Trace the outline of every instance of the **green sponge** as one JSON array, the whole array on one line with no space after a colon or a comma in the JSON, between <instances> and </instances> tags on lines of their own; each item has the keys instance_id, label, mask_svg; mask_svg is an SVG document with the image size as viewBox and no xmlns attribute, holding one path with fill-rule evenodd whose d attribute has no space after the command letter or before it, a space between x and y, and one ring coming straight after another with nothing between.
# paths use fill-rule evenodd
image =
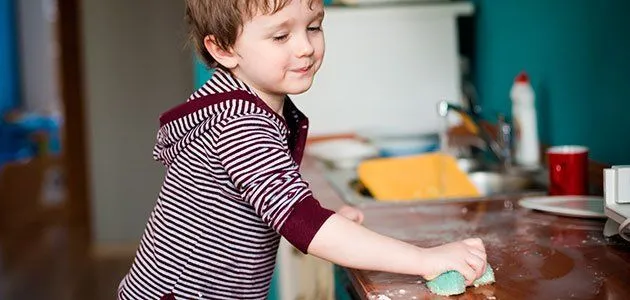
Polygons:
<instances>
[{"instance_id":1,"label":"green sponge","mask_svg":"<svg viewBox=\"0 0 630 300\"><path fill-rule=\"evenodd\" d=\"M460 273L456 271L448 271L441 274L437 277L431 280L427 281L427 285L431 292L435 294L445 296L461 294L465 291L465 280L464 276Z\"/></svg>"},{"instance_id":2,"label":"green sponge","mask_svg":"<svg viewBox=\"0 0 630 300\"><path fill-rule=\"evenodd\" d=\"M489 264L488 264L484 273L481 277L474 281L473 284L476 287L480 287L478 286L490 284L495 282L495 276L493 270Z\"/></svg>"},{"instance_id":3,"label":"green sponge","mask_svg":"<svg viewBox=\"0 0 630 300\"><path fill-rule=\"evenodd\" d=\"M441 274L437 277L431 280L427 281L427 285L431 292L438 295L447 296L460 294L464 292L466 288L464 275L456 271L448 271ZM495 282L494 273L490 265L487 265L484 274L472 283L476 287L488 284Z\"/></svg>"}]
</instances>

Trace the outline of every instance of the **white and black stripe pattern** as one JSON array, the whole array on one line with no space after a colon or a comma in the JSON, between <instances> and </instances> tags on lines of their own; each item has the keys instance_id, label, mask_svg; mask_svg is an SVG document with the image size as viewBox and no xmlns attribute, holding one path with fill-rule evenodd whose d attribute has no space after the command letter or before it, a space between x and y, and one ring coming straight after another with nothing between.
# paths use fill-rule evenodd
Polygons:
<instances>
[{"instance_id":1,"label":"white and black stripe pattern","mask_svg":"<svg viewBox=\"0 0 630 300\"><path fill-rule=\"evenodd\" d=\"M187 103L164 114L153 153L154 158L167 165L167 172L155 207L151 214L131 269L121 283L119 289L119 299L265 299L267 294L274 267L280 232L305 253L312 236L331 213L317 206L306 182L300 177L298 163L301 158L305 136L292 136L306 133L306 118L289 102L286 106L294 117L286 122L271 110L243 83L222 70L217 70L211 79L188 99ZM288 146L291 139L296 140L293 154ZM299 226L312 222L311 226L297 233Z\"/></svg>"}]
</instances>

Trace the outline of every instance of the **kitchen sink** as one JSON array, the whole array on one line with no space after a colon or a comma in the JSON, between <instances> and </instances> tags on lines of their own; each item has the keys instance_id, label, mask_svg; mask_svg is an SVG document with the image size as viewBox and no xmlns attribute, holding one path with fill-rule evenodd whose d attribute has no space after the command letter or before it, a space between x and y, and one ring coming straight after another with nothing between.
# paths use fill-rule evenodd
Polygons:
<instances>
[{"instance_id":1,"label":"kitchen sink","mask_svg":"<svg viewBox=\"0 0 630 300\"><path fill-rule=\"evenodd\" d=\"M458 163L463 171L466 172L470 180L477 188L481 197L472 198L468 197L462 198L455 198L433 199L428 201L434 202L436 201L473 200L495 196L526 195L541 195L546 193L548 185L546 178L546 173L543 169L535 172L525 172L507 171L490 168L483 168L473 160L463 159L459 159ZM372 205L410 204L418 202L413 200L403 200L389 199L386 201L376 201L359 180L355 170L327 170L326 177L333 187L341 196L346 203L357 206Z\"/></svg>"},{"instance_id":2,"label":"kitchen sink","mask_svg":"<svg viewBox=\"0 0 630 300\"><path fill-rule=\"evenodd\" d=\"M470 180L475 185L482 196L491 196L495 195L521 193L528 191L540 190L544 191L547 190L547 184L534 175L502 173L494 171L476 171L468 174Z\"/></svg>"}]
</instances>

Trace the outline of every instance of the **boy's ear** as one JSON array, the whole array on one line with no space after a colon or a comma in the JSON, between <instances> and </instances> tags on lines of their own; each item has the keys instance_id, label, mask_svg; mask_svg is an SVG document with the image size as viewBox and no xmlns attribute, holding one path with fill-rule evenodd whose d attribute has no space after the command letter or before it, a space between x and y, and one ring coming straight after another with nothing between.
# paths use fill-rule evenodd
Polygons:
<instances>
[{"instance_id":1,"label":"boy's ear","mask_svg":"<svg viewBox=\"0 0 630 300\"><path fill-rule=\"evenodd\" d=\"M217 45L216 40L214 36L209 35L204 38L204 45L206 49L210 54L218 63L226 68L230 69L234 68L238 65L237 56L235 52L230 49L230 51L223 50L222 48Z\"/></svg>"}]
</instances>

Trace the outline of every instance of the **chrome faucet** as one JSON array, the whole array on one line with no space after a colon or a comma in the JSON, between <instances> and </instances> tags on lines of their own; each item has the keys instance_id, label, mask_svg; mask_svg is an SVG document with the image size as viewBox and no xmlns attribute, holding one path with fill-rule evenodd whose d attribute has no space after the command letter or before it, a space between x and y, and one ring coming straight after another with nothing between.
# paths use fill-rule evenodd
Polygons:
<instances>
[{"instance_id":1,"label":"chrome faucet","mask_svg":"<svg viewBox=\"0 0 630 300\"><path fill-rule=\"evenodd\" d=\"M469 126L465 123L471 124L477 129L472 132L482 139L486 146L490 151L498 160L501 165L507 168L512 165L512 149L511 145L512 127L507 121L506 123L504 116L500 115L499 114L496 134L490 134L480 123L481 119L479 112L479 107L475 105L471 110L465 108L442 100L437 104L438 114L445 119L450 111L456 111L464 120L465 126ZM496 135L496 139L492 137Z\"/></svg>"}]
</instances>

